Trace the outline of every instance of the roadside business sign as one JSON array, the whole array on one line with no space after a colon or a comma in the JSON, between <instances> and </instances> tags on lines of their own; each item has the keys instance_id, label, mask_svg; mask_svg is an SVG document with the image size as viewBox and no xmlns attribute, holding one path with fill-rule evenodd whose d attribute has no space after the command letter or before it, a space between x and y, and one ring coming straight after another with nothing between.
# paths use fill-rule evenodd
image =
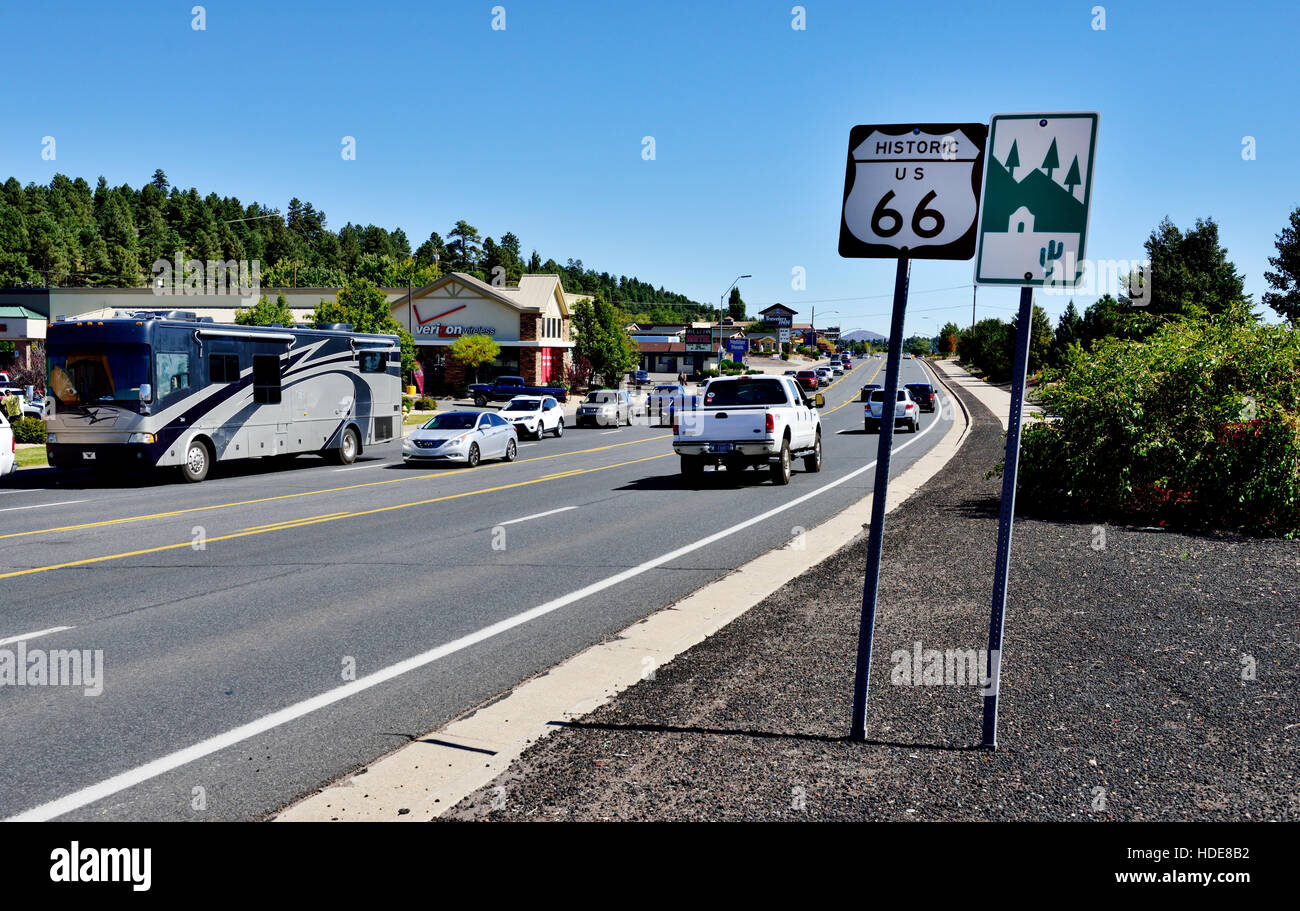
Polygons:
<instances>
[{"instance_id":1,"label":"roadside business sign","mask_svg":"<svg viewBox=\"0 0 1300 911\"><path fill-rule=\"evenodd\" d=\"M788 344L790 341L790 334L791 330L788 328L780 328L778 331L778 340L780 344Z\"/></svg>"},{"instance_id":2,"label":"roadside business sign","mask_svg":"<svg viewBox=\"0 0 1300 911\"><path fill-rule=\"evenodd\" d=\"M984 174L975 274L976 284L1024 287L1073 287L1079 282L1083 269L1099 120L1098 113L996 114L991 120Z\"/></svg>"},{"instance_id":3,"label":"roadside business sign","mask_svg":"<svg viewBox=\"0 0 1300 911\"><path fill-rule=\"evenodd\" d=\"M737 362L741 362L749 349L749 339L745 338L737 339L732 339L726 340L726 348L729 352L733 361Z\"/></svg>"},{"instance_id":4,"label":"roadside business sign","mask_svg":"<svg viewBox=\"0 0 1300 911\"><path fill-rule=\"evenodd\" d=\"M712 353L714 345L714 337L712 329L687 329L684 336L685 352L690 353Z\"/></svg>"},{"instance_id":5,"label":"roadside business sign","mask_svg":"<svg viewBox=\"0 0 1300 911\"><path fill-rule=\"evenodd\" d=\"M850 130L838 253L846 258L881 258L970 259L975 250L976 228L987 126L979 123L861 124Z\"/></svg>"}]
</instances>

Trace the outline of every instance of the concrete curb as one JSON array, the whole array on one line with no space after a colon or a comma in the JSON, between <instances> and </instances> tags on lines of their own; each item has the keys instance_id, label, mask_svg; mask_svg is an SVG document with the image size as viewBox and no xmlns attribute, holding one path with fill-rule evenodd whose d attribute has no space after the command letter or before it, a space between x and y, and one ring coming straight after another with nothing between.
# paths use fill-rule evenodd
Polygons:
<instances>
[{"instance_id":1,"label":"concrete curb","mask_svg":"<svg viewBox=\"0 0 1300 911\"><path fill-rule=\"evenodd\" d=\"M301 800L275 817L276 821L427 821L443 814L466 796L501 775L523 750L555 729L557 723L588 714L674 657L710 636L792 580L865 534L873 498L870 494L780 549L766 553L686 598L629 627L611 639L592 646L431 733L374 762L364 770ZM930 367L937 381L947 389L956 420L941 440L891 483L887 512L895 509L945 466L969 436L973 422L946 380Z\"/></svg>"}]
</instances>

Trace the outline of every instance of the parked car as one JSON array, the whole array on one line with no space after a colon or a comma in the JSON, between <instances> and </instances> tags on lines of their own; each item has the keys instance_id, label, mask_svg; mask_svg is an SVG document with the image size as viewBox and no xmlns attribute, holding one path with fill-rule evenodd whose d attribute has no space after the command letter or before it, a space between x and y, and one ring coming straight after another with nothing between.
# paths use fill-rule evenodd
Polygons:
<instances>
[{"instance_id":1,"label":"parked car","mask_svg":"<svg viewBox=\"0 0 1300 911\"><path fill-rule=\"evenodd\" d=\"M0 478L15 471L16 471L16 444L14 435L6 416L0 411Z\"/></svg>"},{"instance_id":2,"label":"parked car","mask_svg":"<svg viewBox=\"0 0 1300 911\"><path fill-rule=\"evenodd\" d=\"M812 391L818 389L819 385L822 385L819 375L815 370L809 369L803 369L796 372L796 378L800 386L806 391Z\"/></svg>"},{"instance_id":3,"label":"parked car","mask_svg":"<svg viewBox=\"0 0 1300 911\"><path fill-rule=\"evenodd\" d=\"M910 383L904 385L922 412L934 412L936 407L936 398L935 391L932 385L927 383Z\"/></svg>"},{"instance_id":4,"label":"parked car","mask_svg":"<svg viewBox=\"0 0 1300 911\"><path fill-rule=\"evenodd\" d=\"M562 402L567 400L567 390L562 387L538 387L526 385L522 376L502 376L490 384L472 384L468 387L469 393L477 407L482 408L492 401L507 401L519 395L549 395Z\"/></svg>"},{"instance_id":5,"label":"parked car","mask_svg":"<svg viewBox=\"0 0 1300 911\"><path fill-rule=\"evenodd\" d=\"M558 403L552 396L518 396L509 401L499 413L500 417L513 424L517 431L526 432L540 441L546 432L553 433L557 438L563 436L564 424L563 412Z\"/></svg>"},{"instance_id":6,"label":"parked car","mask_svg":"<svg viewBox=\"0 0 1300 911\"><path fill-rule=\"evenodd\" d=\"M673 426L673 446L680 458L682 475L699 475L707 464L722 465L729 471L740 471L749 466L770 465L772 482L781 486L790 482L792 459L802 457L806 471L818 472L822 465L822 433L818 409L824 405L824 397L818 393L811 400L796 380L785 377L744 376L713 379L705 386L703 407L677 416Z\"/></svg>"},{"instance_id":7,"label":"parked car","mask_svg":"<svg viewBox=\"0 0 1300 911\"><path fill-rule=\"evenodd\" d=\"M650 382L649 373L645 370L637 370L632 375L632 383L639 386Z\"/></svg>"},{"instance_id":8,"label":"parked car","mask_svg":"<svg viewBox=\"0 0 1300 911\"><path fill-rule=\"evenodd\" d=\"M919 430L919 410L906 388L899 388L897 392L897 397L894 414L895 425L902 424L913 434ZM864 430L868 433L879 430L884 409L885 389L873 390L868 401L864 408Z\"/></svg>"},{"instance_id":9,"label":"parked car","mask_svg":"<svg viewBox=\"0 0 1300 911\"><path fill-rule=\"evenodd\" d=\"M862 386L860 394L860 401L866 402L869 398L871 391L884 388L880 384L870 383Z\"/></svg>"},{"instance_id":10,"label":"parked car","mask_svg":"<svg viewBox=\"0 0 1300 911\"><path fill-rule=\"evenodd\" d=\"M463 462L470 468L476 467L483 458L500 458L512 462L517 456L517 428L496 413L467 411L453 411L438 414L408 436L402 443L402 456L405 463L424 461L450 461Z\"/></svg>"},{"instance_id":11,"label":"parked car","mask_svg":"<svg viewBox=\"0 0 1300 911\"><path fill-rule=\"evenodd\" d=\"M618 427L625 423L630 424L632 408L629 394L623 390L597 390L588 393L587 397L577 410L575 419L578 427L589 425Z\"/></svg>"}]
</instances>

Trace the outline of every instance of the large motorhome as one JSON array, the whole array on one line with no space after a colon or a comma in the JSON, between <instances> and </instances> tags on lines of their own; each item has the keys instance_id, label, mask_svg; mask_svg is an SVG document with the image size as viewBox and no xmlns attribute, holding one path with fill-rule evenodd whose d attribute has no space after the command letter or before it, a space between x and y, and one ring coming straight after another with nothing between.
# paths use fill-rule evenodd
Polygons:
<instances>
[{"instance_id":1,"label":"large motorhome","mask_svg":"<svg viewBox=\"0 0 1300 911\"><path fill-rule=\"evenodd\" d=\"M281 327L220 324L186 311L117 313L111 318L57 320L48 327L47 452L51 466L100 468L177 466L186 481L203 481L214 461L321 453L348 464L368 445L390 441L401 433L400 348L396 336L356 333L347 324Z\"/></svg>"}]
</instances>

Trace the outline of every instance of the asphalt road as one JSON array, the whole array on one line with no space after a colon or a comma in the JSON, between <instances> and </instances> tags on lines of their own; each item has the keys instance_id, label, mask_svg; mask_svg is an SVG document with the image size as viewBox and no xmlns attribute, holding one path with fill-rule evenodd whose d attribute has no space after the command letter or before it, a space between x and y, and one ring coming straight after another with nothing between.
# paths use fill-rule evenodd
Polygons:
<instances>
[{"instance_id":1,"label":"asphalt road","mask_svg":"<svg viewBox=\"0 0 1300 911\"><path fill-rule=\"evenodd\" d=\"M200 486L154 479L117 483L46 470L21 472L0 486L0 651L47 648L102 651L103 693L63 686L0 686L0 818L32 811L40 819L258 819L440 725L777 546L870 492L876 451L877 435L863 433L859 386L883 380L883 357L864 361L825 392L823 473L797 472L789 487L774 487L759 473L708 472L696 482L681 478L666 427L572 430L559 440L524 441L516 464L486 463L477 469L402 466L397 445L374 449L346 469L307 456L286 464L223 466ZM939 414L923 415L920 437L896 433L893 471L901 472L941 438L952 412L945 396ZM902 382L933 381L918 361L904 360Z\"/></svg>"}]
</instances>

